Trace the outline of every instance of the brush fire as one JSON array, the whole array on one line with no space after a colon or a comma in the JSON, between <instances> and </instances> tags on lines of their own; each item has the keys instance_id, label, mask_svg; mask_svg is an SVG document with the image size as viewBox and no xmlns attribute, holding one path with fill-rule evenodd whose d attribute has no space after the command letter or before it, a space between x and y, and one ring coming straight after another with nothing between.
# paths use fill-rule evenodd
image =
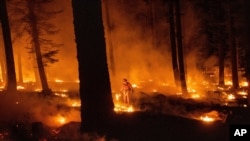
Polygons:
<instances>
[{"instance_id":1,"label":"brush fire","mask_svg":"<svg viewBox=\"0 0 250 141\"><path fill-rule=\"evenodd\" d=\"M200 83L202 86L202 90L197 83L188 83L188 94L184 94L179 90L173 87L169 84L165 82L157 82L151 79L147 81L139 81L131 84L133 90L130 97L129 102L124 101L124 96L121 90L117 89L112 91L113 101L115 106L114 110L117 114L124 113L133 113L138 111L143 112L147 112L160 114L173 115L196 120L201 122L208 123L220 122L224 123L227 119L229 112L227 112L210 108L214 105L227 106L240 106L245 107L248 105L243 102L241 103L237 100L242 99L246 101L248 93L244 86L248 85L245 81L242 87L235 92L230 89L231 86L227 87L217 87L215 84L214 89L211 90L211 86L208 86L209 83ZM32 109L30 115L29 120L33 119L34 121L39 120L46 126L52 130L58 131L51 133L55 136L59 135L61 131L59 128L73 121L80 122L80 111L81 103L78 92L72 93L72 89L65 87L65 82L61 79L55 79L51 85L54 89L53 93L55 98L45 100L43 104L39 101L40 105L32 103L33 107L28 109ZM24 82L23 84L17 86L18 91L23 92L22 95L29 91L33 91L37 93L40 89L34 82ZM0 139L4 139L8 136L10 136L8 131L0 131ZM25 99L19 99L14 102L14 104L22 107ZM78 85L79 81L73 81L74 85ZM33 99L34 103L37 100ZM210 90L203 90L208 88ZM27 100L31 102L30 98Z\"/></svg>"}]
</instances>

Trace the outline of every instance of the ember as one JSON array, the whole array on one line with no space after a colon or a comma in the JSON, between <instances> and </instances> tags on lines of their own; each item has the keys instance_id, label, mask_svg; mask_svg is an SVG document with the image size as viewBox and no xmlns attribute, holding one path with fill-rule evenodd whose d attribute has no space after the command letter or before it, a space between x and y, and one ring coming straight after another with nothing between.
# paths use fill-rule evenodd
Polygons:
<instances>
[{"instance_id":1,"label":"ember","mask_svg":"<svg viewBox=\"0 0 250 141\"><path fill-rule=\"evenodd\" d=\"M116 104L115 105L114 111L117 112L134 112L134 110L133 106L129 105L131 106L127 106Z\"/></svg>"},{"instance_id":2,"label":"ember","mask_svg":"<svg viewBox=\"0 0 250 141\"><path fill-rule=\"evenodd\" d=\"M207 122L211 122L215 121L215 119L206 115L207 116L202 116L199 118L203 121Z\"/></svg>"}]
</instances>

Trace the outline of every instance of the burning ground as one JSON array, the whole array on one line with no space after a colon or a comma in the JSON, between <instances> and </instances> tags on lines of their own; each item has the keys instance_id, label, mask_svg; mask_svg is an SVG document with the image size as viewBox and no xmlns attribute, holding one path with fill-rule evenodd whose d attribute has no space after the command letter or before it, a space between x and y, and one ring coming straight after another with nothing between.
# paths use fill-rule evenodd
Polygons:
<instances>
[{"instance_id":1,"label":"burning ground","mask_svg":"<svg viewBox=\"0 0 250 141\"><path fill-rule=\"evenodd\" d=\"M18 140L16 139L31 140L37 138L47 140L117 140L121 141L132 140L177 140L186 139L190 140L194 138L202 140L223 140L227 141L229 136L229 125L234 123L249 124L249 108L236 106L232 107L224 105L220 105L210 98L193 98L191 94L185 97L175 93L169 94L162 93L163 89L155 88L150 93L150 88L147 89L138 84L134 91L135 97L131 105L123 105L120 99L114 98L117 93L113 92L115 107L125 107L116 109L117 114L110 125L111 135L99 135L95 133L91 134L80 134L80 114L79 105L80 107L79 94L77 91L60 91L54 92L54 95L50 97L42 97L39 92L20 92L16 95L11 95L1 92L1 115L0 138L3 140Z\"/></svg>"}]
</instances>

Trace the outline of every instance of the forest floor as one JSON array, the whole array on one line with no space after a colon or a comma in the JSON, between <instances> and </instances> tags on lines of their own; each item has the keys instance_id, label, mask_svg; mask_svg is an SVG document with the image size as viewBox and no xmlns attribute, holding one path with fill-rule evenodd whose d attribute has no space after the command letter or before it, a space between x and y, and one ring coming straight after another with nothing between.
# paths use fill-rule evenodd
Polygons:
<instances>
[{"instance_id":1,"label":"forest floor","mask_svg":"<svg viewBox=\"0 0 250 141\"><path fill-rule=\"evenodd\" d=\"M144 100L139 104L144 111L133 112L129 113L123 112L118 113L111 126L112 135L106 136L101 136L94 133L88 134L80 134L79 130L80 128L80 121L73 121L56 128L47 127L43 122L32 122L28 123L23 121L13 122L13 117L11 122L0 121L0 141L75 141L180 141L184 140L189 141L229 141L230 126L236 124L250 125L250 108L242 107L230 107L214 105L209 105L203 102L197 102L187 99L181 99L177 97L164 97L161 95L155 95L157 96ZM215 113L217 120L213 122L204 122L198 118L196 118L205 113ZM8 106L4 108L8 110Z\"/></svg>"}]
</instances>

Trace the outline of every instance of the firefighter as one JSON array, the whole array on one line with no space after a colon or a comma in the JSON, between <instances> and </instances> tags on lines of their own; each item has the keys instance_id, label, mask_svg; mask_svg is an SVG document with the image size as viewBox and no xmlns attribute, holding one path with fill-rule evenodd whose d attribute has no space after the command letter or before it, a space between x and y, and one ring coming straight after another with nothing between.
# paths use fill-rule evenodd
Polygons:
<instances>
[{"instance_id":1,"label":"firefighter","mask_svg":"<svg viewBox=\"0 0 250 141\"><path fill-rule=\"evenodd\" d=\"M128 79L123 79L122 84L120 91L122 95L123 99L123 102L126 104L130 104L130 100L133 92L133 88L131 84L126 80Z\"/></svg>"}]
</instances>

